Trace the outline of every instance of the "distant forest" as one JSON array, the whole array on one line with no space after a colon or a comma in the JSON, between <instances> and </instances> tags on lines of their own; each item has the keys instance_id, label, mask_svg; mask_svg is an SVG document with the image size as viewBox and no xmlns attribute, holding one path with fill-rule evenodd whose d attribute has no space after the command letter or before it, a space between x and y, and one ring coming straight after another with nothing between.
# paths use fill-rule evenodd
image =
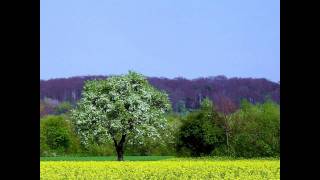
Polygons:
<instances>
[{"instance_id":1,"label":"distant forest","mask_svg":"<svg viewBox=\"0 0 320 180\"><path fill-rule=\"evenodd\" d=\"M173 110L176 112L181 112L187 110L197 109L204 98L209 97L220 110L227 104L229 106L233 106L237 109L242 99L245 99L252 103L260 103L265 102L268 98L279 104L280 104L280 83L273 82L262 78L228 78L224 76L216 76L214 77L206 77L189 80L181 77L172 79L153 77L148 77L148 81L155 87L168 93L170 101L171 101ZM103 79L108 77L106 76L76 76L78 77L52 79L48 80L40 80L40 100L49 98L58 103L65 101L75 104L77 100L79 100L81 96L81 92L85 81L95 79Z\"/></svg>"}]
</instances>

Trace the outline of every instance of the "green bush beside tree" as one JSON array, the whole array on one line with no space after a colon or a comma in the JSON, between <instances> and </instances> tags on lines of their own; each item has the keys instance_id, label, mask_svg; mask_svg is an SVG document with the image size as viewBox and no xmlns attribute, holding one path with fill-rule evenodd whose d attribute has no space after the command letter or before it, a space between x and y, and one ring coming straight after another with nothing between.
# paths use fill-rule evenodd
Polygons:
<instances>
[{"instance_id":1,"label":"green bush beside tree","mask_svg":"<svg viewBox=\"0 0 320 180\"><path fill-rule=\"evenodd\" d=\"M269 157L280 156L280 109L279 105L273 102L268 101L262 104L253 105L246 101L243 101L240 109L231 116L231 127L232 131L231 142L235 156L240 157Z\"/></svg>"},{"instance_id":2,"label":"green bush beside tree","mask_svg":"<svg viewBox=\"0 0 320 180\"><path fill-rule=\"evenodd\" d=\"M221 121L221 117L215 109L214 105L209 99L205 99L201 104L200 110L192 112L187 116L180 128L178 133L177 142L177 151L178 155L185 156L197 156L210 155L213 150L219 146L224 143L225 139L223 130L219 123Z\"/></svg>"},{"instance_id":3,"label":"green bush beside tree","mask_svg":"<svg viewBox=\"0 0 320 180\"><path fill-rule=\"evenodd\" d=\"M74 153L78 153L80 144L78 139L73 130L72 125L66 118L65 116L49 115L50 116L43 117L40 122L40 154L43 155L58 155Z\"/></svg>"}]
</instances>

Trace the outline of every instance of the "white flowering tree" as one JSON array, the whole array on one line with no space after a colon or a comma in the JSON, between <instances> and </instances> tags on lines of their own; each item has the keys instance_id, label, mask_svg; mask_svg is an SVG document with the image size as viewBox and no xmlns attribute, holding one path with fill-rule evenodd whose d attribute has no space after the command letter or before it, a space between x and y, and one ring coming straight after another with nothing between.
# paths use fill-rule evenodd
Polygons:
<instances>
[{"instance_id":1,"label":"white flowering tree","mask_svg":"<svg viewBox=\"0 0 320 180\"><path fill-rule=\"evenodd\" d=\"M128 75L110 77L105 80L96 80L86 81L82 94L82 97L78 103L76 108L72 112L72 118L77 132L80 136L81 141L84 145L88 145L88 142L93 141L99 142L109 140L113 141L117 154L118 160L122 162L124 153L124 144L128 141L128 137L134 138L138 138L142 136L158 137L160 131L166 127L166 120L163 114L171 108L168 98L168 95L164 92L159 91L150 85L144 76L135 72L129 71Z\"/></svg>"}]
</instances>

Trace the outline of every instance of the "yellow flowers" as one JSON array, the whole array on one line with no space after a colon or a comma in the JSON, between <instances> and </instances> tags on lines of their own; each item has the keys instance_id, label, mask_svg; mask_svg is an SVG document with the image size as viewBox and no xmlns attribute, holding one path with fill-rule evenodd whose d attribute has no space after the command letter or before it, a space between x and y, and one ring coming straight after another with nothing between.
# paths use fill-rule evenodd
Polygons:
<instances>
[{"instance_id":1,"label":"yellow flowers","mask_svg":"<svg viewBox=\"0 0 320 180\"><path fill-rule=\"evenodd\" d=\"M123 162L109 161L40 161L40 179L93 179L97 180L104 179L175 179L228 179L232 180L237 179L255 180L260 179L280 179L280 160L227 160L219 161L207 160L173 159L175 160L151 161L137 161L133 162L127 161Z\"/></svg>"}]
</instances>

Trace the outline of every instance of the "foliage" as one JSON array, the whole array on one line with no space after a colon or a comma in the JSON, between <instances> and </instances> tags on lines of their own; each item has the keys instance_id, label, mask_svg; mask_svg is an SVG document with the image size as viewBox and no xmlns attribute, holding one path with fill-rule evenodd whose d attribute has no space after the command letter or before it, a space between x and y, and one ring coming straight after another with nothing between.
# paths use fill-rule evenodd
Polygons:
<instances>
[{"instance_id":1,"label":"foliage","mask_svg":"<svg viewBox=\"0 0 320 180\"><path fill-rule=\"evenodd\" d=\"M126 145L126 154L129 155L138 155L142 156L159 155L176 155L174 146L175 148L176 139L175 134L180 124L180 116L175 113L171 113L166 115L167 123L168 123L166 128L160 132L159 133L159 138L155 139L147 136L144 136L140 138L136 138Z\"/></svg>"},{"instance_id":2,"label":"foliage","mask_svg":"<svg viewBox=\"0 0 320 180\"><path fill-rule=\"evenodd\" d=\"M114 148L112 144L110 143L98 144L93 142L89 145L91 146L85 146L87 147L82 146L82 153L80 154L87 156L110 156L114 154Z\"/></svg>"},{"instance_id":3,"label":"foliage","mask_svg":"<svg viewBox=\"0 0 320 180\"><path fill-rule=\"evenodd\" d=\"M213 104L209 99L205 99L201 104L200 110L190 113L183 122L178 133L178 137L177 150L178 154L183 155L199 156L204 155L209 155L213 150L224 142L224 135L223 130L221 126L218 125L221 120L221 116L217 113Z\"/></svg>"},{"instance_id":4,"label":"foliage","mask_svg":"<svg viewBox=\"0 0 320 180\"><path fill-rule=\"evenodd\" d=\"M54 114L55 105L51 103L46 99L44 100L40 100L40 118L44 117L45 116L50 114Z\"/></svg>"},{"instance_id":5,"label":"foliage","mask_svg":"<svg viewBox=\"0 0 320 180\"><path fill-rule=\"evenodd\" d=\"M231 142L236 156L245 157L249 157L280 156L280 109L279 105L271 101L267 101L266 103L254 105L246 101L243 101L240 110L235 113L231 116L231 125L232 133Z\"/></svg>"},{"instance_id":6,"label":"foliage","mask_svg":"<svg viewBox=\"0 0 320 180\"><path fill-rule=\"evenodd\" d=\"M41 119L40 124L40 155L44 155L61 154L69 153L74 152L72 153L77 153L79 149L79 142L77 138L73 132L71 124L66 120L64 116L59 116L51 115L45 117Z\"/></svg>"},{"instance_id":7,"label":"foliage","mask_svg":"<svg viewBox=\"0 0 320 180\"><path fill-rule=\"evenodd\" d=\"M43 155L45 155L48 151L49 153L49 148L46 142L46 140L47 142L46 137L43 132L43 125L40 125L40 156Z\"/></svg>"},{"instance_id":8,"label":"foliage","mask_svg":"<svg viewBox=\"0 0 320 180\"><path fill-rule=\"evenodd\" d=\"M270 101L263 104L252 104L244 100L241 105L241 109L232 114L217 113L216 119L213 124L222 130L224 134L221 138L222 142L216 145L210 155L217 156L250 157L280 157L280 118L279 105ZM206 121L199 120L200 112L205 113L205 107L193 112L186 116L172 112L166 115L167 124L166 128L159 132L159 138L154 138L147 136L140 136L135 138L127 137L131 139L125 147L126 155L176 155L175 148L178 150L178 155L187 156L199 156L196 153L192 154L193 149L199 147L198 143L186 140L188 146L184 145L181 140L181 128L187 125L188 120L193 121L194 124L190 123L189 133L204 135L198 128L207 126ZM71 139L69 148L52 149L47 143L47 137L44 133L43 123L41 123L40 138L40 156L49 156L63 154L87 156L109 156L115 153L113 146L113 142L109 140L104 143L100 144L93 141L86 146L80 146L79 139L76 135L72 126L68 121L69 117L67 114L62 114L59 118L63 118L66 123L69 123L69 130ZM227 146L225 131L225 119L229 132L229 146ZM59 134L59 128L52 128L51 131L58 131L51 134ZM200 155L208 154L210 151L200 153ZM46 121L47 118L42 118L41 121ZM211 106L209 101L207 107Z\"/></svg>"},{"instance_id":9,"label":"foliage","mask_svg":"<svg viewBox=\"0 0 320 180\"><path fill-rule=\"evenodd\" d=\"M270 179L280 179L280 164L279 160L229 160L217 161L209 159L201 159L197 160L189 159L168 159L170 160L152 161L119 162L89 161L40 161L40 179L122 179L245 179L249 180Z\"/></svg>"},{"instance_id":10,"label":"foliage","mask_svg":"<svg viewBox=\"0 0 320 180\"><path fill-rule=\"evenodd\" d=\"M265 102L265 96L270 96L274 102L280 103L280 84L278 83L269 81L265 79L241 78L228 78L221 76L215 77L208 77L193 79L191 80L183 78L179 78L171 79L165 78L149 77L148 80L155 88L166 91L169 95L170 101L175 112L184 111L184 106L187 110L199 108L200 102L199 94L203 97L209 97L219 109L220 105L219 100L219 96L227 96L238 108L241 99L247 99L254 103L261 103ZM53 79L47 80L40 80L40 98L49 97L59 100L60 102L64 101L68 101L73 104L80 99L85 80L102 79L109 78L106 76L77 76L79 77Z\"/></svg>"},{"instance_id":11,"label":"foliage","mask_svg":"<svg viewBox=\"0 0 320 180\"><path fill-rule=\"evenodd\" d=\"M259 104L258 91L249 91L256 85L253 80L243 79L229 79L222 77L211 79L198 79L190 81L182 78L178 78L173 80L153 78L147 79L138 73L130 72L124 76L114 76L107 79L101 79L104 77L95 77L99 80L86 81L81 98L75 110L71 110L74 106L68 102L62 102L49 98L40 99L40 115L41 119L40 132L40 156L49 156L67 154L97 156L109 156L120 150L125 151L125 155L172 155L189 156L201 156L205 155L243 157L280 157L280 105L272 101L274 95L262 92L265 103ZM277 93L278 89L274 86L265 86L264 81L258 81L259 88L264 88ZM234 95L238 93L246 96L238 108ZM170 100L175 107L169 113L170 105L167 94L157 89L164 89L170 93ZM80 97L77 90L71 93L74 102ZM64 90L58 93L68 94L68 90ZM59 114L59 116L45 116L48 114ZM234 94L230 92L230 87L234 87ZM189 109L197 107L201 103L200 109ZM240 88L236 88L236 84L242 84ZM62 80L55 80L56 85ZM214 104L208 99L214 99ZM71 115L73 124L69 121ZM208 81L215 86L208 85ZM68 83L68 79L62 82ZM84 80L80 78L78 82ZM195 92L191 93L190 89Z\"/></svg>"},{"instance_id":12,"label":"foliage","mask_svg":"<svg viewBox=\"0 0 320 180\"><path fill-rule=\"evenodd\" d=\"M150 85L143 75L130 71L129 74L122 76L114 76L104 80L94 80L86 82L83 91L81 100L78 103L76 109L72 111L72 115L77 132L80 135L81 141L84 145L89 145L90 142L103 143L107 142L109 140L113 140L119 157L123 154L123 146L129 137L128 141L146 136L154 138L159 138L160 132L166 128L166 119L163 117L164 113L170 109L168 98L166 93L159 91Z\"/></svg>"},{"instance_id":13,"label":"foliage","mask_svg":"<svg viewBox=\"0 0 320 180\"><path fill-rule=\"evenodd\" d=\"M182 115L187 115L189 113L187 108L186 107L185 102L183 100L179 100L176 104L176 106L175 111Z\"/></svg>"},{"instance_id":14,"label":"foliage","mask_svg":"<svg viewBox=\"0 0 320 180\"><path fill-rule=\"evenodd\" d=\"M72 107L72 105L68 102L66 101L61 103L55 107L55 114L59 114L58 115L67 113L71 111Z\"/></svg>"}]
</instances>

